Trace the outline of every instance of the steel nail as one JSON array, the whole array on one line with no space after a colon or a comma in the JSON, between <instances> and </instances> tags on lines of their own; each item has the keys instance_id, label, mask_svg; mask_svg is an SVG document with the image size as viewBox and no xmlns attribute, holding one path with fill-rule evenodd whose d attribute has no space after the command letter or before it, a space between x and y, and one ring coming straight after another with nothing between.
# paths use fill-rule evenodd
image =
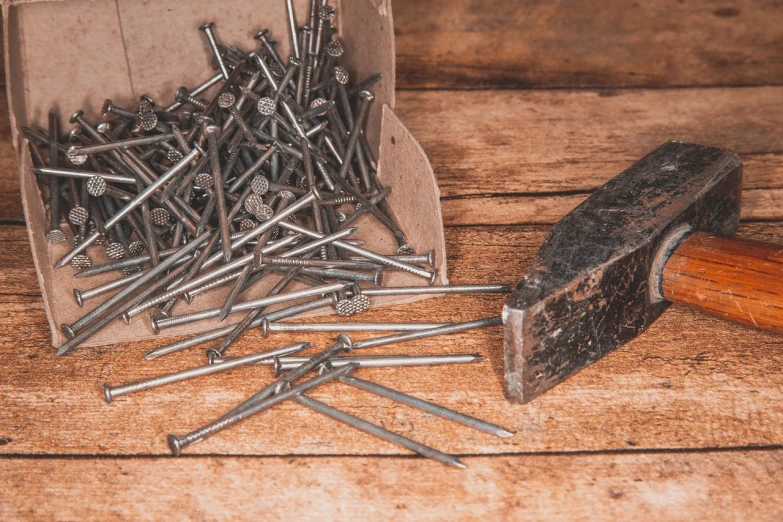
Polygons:
<instances>
[{"instance_id":1,"label":"steel nail","mask_svg":"<svg viewBox=\"0 0 783 522\"><path fill-rule=\"evenodd\" d=\"M264 360L301 351L309 347L311 343L298 343L257 353L234 358L218 365L205 365L159 376L114 387L104 384L104 394L107 404L115 398L122 395L138 392L197 377L208 375L244 365L252 365Z\"/></svg>"}]
</instances>

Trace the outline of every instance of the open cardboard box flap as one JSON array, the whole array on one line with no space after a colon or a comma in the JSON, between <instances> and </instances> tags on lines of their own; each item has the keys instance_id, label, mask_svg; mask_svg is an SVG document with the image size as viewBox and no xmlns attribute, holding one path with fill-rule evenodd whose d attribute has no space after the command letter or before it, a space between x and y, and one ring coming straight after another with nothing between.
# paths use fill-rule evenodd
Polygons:
<instances>
[{"instance_id":1,"label":"open cardboard box flap","mask_svg":"<svg viewBox=\"0 0 783 522\"><path fill-rule=\"evenodd\" d=\"M45 125L49 109L55 107L65 128L72 113L82 108L89 122L99 122L102 102L108 96L120 106L134 106L144 93L163 104L173 102L173 94L180 85L192 87L214 75L207 41L197 28L207 21L215 21L218 40L249 50L258 46L252 37L256 30L266 27L278 42L281 57L290 54L284 2L277 0L236 0L216 2L207 0L67 0L51 2L18 0L3 3L6 73L13 140L19 154L23 205L35 264L52 333L52 344L58 346L66 339L59 326L73 322L99 303L87 300L83 309L76 306L72 289L88 289L118 277L118 273L74 280L72 267L54 270L52 265L71 248L69 242L52 245L45 241L47 222L43 201L34 176L30 171L30 157L20 127ZM447 284L445 246L437 183L424 151L393 112L395 67L394 36L390 0L345 0L333 2L345 51L344 64L354 83L380 71L384 77L373 89L376 96L368 120L367 134L371 145L378 148L378 177L392 191L388 201L410 242L421 254L435 248L438 273L436 284ZM117 320L82 346L94 346L155 337L143 315L137 316L129 326ZM362 217L357 238L365 240L367 249L391 255L397 247L389 231L369 217ZM192 304L179 304L174 313L181 314L220 306L229 287L197 297ZM222 324L213 319L162 330L161 335L194 334L238 321L240 314L233 314ZM386 274L384 286L423 285L427 281L406 273L393 272ZM426 297L389 296L373 298L374 306L412 302ZM246 290L240 301L264 296L275 280ZM294 7L300 24L309 14L309 1L297 0ZM100 246L87 250L94 263L108 262Z\"/></svg>"}]
</instances>

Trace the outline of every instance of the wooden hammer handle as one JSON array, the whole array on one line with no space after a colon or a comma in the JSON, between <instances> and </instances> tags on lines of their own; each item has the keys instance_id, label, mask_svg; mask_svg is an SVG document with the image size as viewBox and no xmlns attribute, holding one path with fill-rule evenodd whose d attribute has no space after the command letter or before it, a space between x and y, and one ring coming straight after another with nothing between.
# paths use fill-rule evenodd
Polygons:
<instances>
[{"instance_id":1,"label":"wooden hammer handle","mask_svg":"<svg viewBox=\"0 0 783 522\"><path fill-rule=\"evenodd\" d=\"M694 306L713 315L762 330L783 333L783 246L767 243L697 232L683 240L666 263L662 273L662 291L665 298L670 301Z\"/></svg>"}]
</instances>

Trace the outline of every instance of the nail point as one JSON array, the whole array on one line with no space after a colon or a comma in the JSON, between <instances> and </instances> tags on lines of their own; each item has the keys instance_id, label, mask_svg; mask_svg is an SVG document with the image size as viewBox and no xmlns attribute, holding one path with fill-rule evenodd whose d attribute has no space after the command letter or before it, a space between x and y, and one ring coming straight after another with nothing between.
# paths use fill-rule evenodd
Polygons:
<instances>
[{"instance_id":1,"label":"nail point","mask_svg":"<svg viewBox=\"0 0 783 522\"><path fill-rule=\"evenodd\" d=\"M463 462L458 459L455 458L451 463L452 466L457 468L460 469L467 469L467 467Z\"/></svg>"}]
</instances>

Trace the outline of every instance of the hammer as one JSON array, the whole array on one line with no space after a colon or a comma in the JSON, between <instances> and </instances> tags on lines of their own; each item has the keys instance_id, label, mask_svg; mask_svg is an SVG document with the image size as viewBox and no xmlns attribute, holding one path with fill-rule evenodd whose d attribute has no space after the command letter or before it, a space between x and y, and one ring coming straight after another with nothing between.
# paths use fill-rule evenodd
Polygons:
<instances>
[{"instance_id":1,"label":"hammer","mask_svg":"<svg viewBox=\"0 0 783 522\"><path fill-rule=\"evenodd\" d=\"M641 333L673 302L690 305L721 318L771 332L783 333L783 295L777 291L783 274L783 246L729 237L739 225L742 174L742 164L736 153L727 150L674 141L662 145L600 188L553 227L531 265L509 298L503 310L506 396L512 402L527 403Z\"/></svg>"}]
</instances>

